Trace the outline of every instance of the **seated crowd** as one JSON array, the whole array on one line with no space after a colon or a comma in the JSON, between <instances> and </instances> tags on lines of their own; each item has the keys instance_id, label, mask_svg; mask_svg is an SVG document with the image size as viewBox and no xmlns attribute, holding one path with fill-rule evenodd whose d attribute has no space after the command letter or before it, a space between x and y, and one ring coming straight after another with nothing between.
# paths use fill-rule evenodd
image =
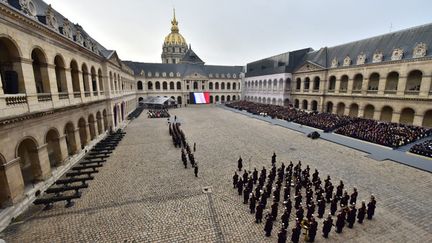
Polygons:
<instances>
[{"instance_id":1,"label":"seated crowd","mask_svg":"<svg viewBox=\"0 0 432 243\"><path fill-rule=\"evenodd\" d=\"M247 101L239 101L226 105L229 107L241 110L245 110L255 115L266 114L273 118L277 118L295 122L300 124L317 128L329 132L334 131L339 134L390 147L395 148L414 142L419 139L432 135L432 129L415 126L396 123L378 121L370 119L357 118L346 116L341 116L334 114L313 112L309 113L295 108L264 104L255 103Z\"/></svg>"},{"instance_id":2,"label":"seated crowd","mask_svg":"<svg viewBox=\"0 0 432 243\"><path fill-rule=\"evenodd\" d=\"M428 141L418 144L414 145L410 150L410 152L421 155L432 158L432 140L428 140Z\"/></svg>"},{"instance_id":3,"label":"seated crowd","mask_svg":"<svg viewBox=\"0 0 432 243\"><path fill-rule=\"evenodd\" d=\"M421 127L413 126L396 123L384 122L373 120L366 119L362 119L355 123L344 126L335 130L336 133L347 136L367 141L386 146L394 148L400 147L413 142L424 137L432 134L432 130Z\"/></svg>"},{"instance_id":4,"label":"seated crowd","mask_svg":"<svg viewBox=\"0 0 432 243\"><path fill-rule=\"evenodd\" d=\"M347 116L339 116L334 114L326 113L311 113L309 114L301 117L295 120L296 123L302 124L308 126L314 127L322 130L325 132L329 132L337 128L351 123L359 119L360 118L354 118Z\"/></svg>"},{"instance_id":5,"label":"seated crowd","mask_svg":"<svg viewBox=\"0 0 432 243\"><path fill-rule=\"evenodd\" d=\"M149 110L148 113L148 117L151 118L169 118L170 116L170 114L169 114L167 109L164 109L160 110Z\"/></svg>"}]
</instances>

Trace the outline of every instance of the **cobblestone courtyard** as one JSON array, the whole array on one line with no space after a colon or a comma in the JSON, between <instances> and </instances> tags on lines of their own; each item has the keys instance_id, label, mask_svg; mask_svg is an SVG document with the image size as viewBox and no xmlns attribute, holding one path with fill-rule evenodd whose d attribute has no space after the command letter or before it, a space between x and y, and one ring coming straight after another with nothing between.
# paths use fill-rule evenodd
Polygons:
<instances>
[{"instance_id":1,"label":"cobblestone courtyard","mask_svg":"<svg viewBox=\"0 0 432 243\"><path fill-rule=\"evenodd\" d=\"M104 166L89 184L89 188L82 191L82 198L77 200L74 207L66 209L63 203L56 203L51 211L39 211L40 207L32 206L30 216L9 226L0 236L8 242L277 242L278 222L274 227L271 239L264 237L263 224L255 224L253 216L232 187L232 176L237 164L238 155L242 155L246 168L269 166L271 156L274 150L278 157L278 163L301 160L304 165L319 169L321 178L330 173L334 184L341 178L350 192L355 185L359 191L359 200L368 199L371 193L375 194L378 202L375 218L361 225L355 224L353 229L345 228L343 234L336 234L333 229L328 240L320 236L323 221L319 220L319 233L315 242L426 242L432 238L432 175L391 161L379 162L365 157L363 153L321 140L311 140L301 134L216 107L194 107L172 110L170 114L178 116L190 144L197 143L197 151L195 157L199 164L200 171L199 178L195 178L192 169L184 169L180 159L180 150L173 147L165 119L148 119L144 114L125 129L127 134ZM210 185L212 193L204 194L201 189ZM291 218L289 229L294 226Z\"/></svg>"}]
</instances>

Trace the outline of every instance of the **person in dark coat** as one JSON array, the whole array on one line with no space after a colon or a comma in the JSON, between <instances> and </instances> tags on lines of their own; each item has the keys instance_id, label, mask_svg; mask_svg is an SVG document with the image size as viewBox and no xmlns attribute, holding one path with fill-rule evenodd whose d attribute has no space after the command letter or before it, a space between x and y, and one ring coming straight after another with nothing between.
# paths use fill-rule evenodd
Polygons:
<instances>
[{"instance_id":1,"label":"person in dark coat","mask_svg":"<svg viewBox=\"0 0 432 243\"><path fill-rule=\"evenodd\" d=\"M315 205L313 201L312 200L311 205L310 203L307 207L307 217L306 215L307 219L308 219L312 217L312 213L313 215L315 211Z\"/></svg>"},{"instance_id":2,"label":"person in dark coat","mask_svg":"<svg viewBox=\"0 0 432 243\"><path fill-rule=\"evenodd\" d=\"M242 195L243 187L243 182L241 178L240 178L237 183L238 195Z\"/></svg>"},{"instance_id":3,"label":"person in dark coat","mask_svg":"<svg viewBox=\"0 0 432 243\"><path fill-rule=\"evenodd\" d=\"M304 216L304 210L300 204L300 206L299 208L296 212L296 218L298 218L300 222L303 220Z\"/></svg>"},{"instance_id":4,"label":"person in dark coat","mask_svg":"<svg viewBox=\"0 0 432 243\"><path fill-rule=\"evenodd\" d=\"M194 142L193 148L193 152L196 152L196 143Z\"/></svg>"},{"instance_id":5,"label":"person in dark coat","mask_svg":"<svg viewBox=\"0 0 432 243\"><path fill-rule=\"evenodd\" d=\"M343 228L345 225L345 218L344 214L340 213L337 215L336 226L336 232L338 233L342 233Z\"/></svg>"},{"instance_id":6,"label":"person in dark coat","mask_svg":"<svg viewBox=\"0 0 432 243\"><path fill-rule=\"evenodd\" d=\"M362 205L361 206L358 210L357 219L358 219L358 223L362 224L365 217L366 212L366 208L365 201L362 201Z\"/></svg>"},{"instance_id":7,"label":"person in dark coat","mask_svg":"<svg viewBox=\"0 0 432 243\"><path fill-rule=\"evenodd\" d=\"M243 176L243 182L245 185L248 181L248 173L245 169L243 173L243 174L242 178Z\"/></svg>"},{"instance_id":8,"label":"person in dark coat","mask_svg":"<svg viewBox=\"0 0 432 243\"><path fill-rule=\"evenodd\" d=\"M349 200L349 196L346 190L345 190L343 195L340 201L340 205L348 205Z\"/></svg>"},{"instance_id":9,"label":"person in dark coat","mask_svg":"<svg viewBox=\"0 0 432 243\"><path fill-rule=\"evenodd\" d=\"M252 175L253 179L253 184L256 184L258 179L258 172L256 168L255 167Z\"/></svg>"},{"instance_id":10,"label":"person in dark coat","mask_svg":"<svg viewBox=\"0 0 432 243\"><path fill-rule=\"evenodd\" d=\"M276 161L276 156L275 151L272 156L272 165L275 165Z\"/></svg>"},{"instance_id":11,"label":"person in dark coat","mask_svg":"<svg viewBox=\"0 0 432 243\"><path fill-rule=\"evenodd\" d=\"M265 233L266 232L265 236L268 237L272 236L271 235L271 233L273 226L273 220L271 214L267 214L266 217L266 221L264 229Z\"/></svg>"},{"instance_id":12,"label":"person in dark coat","mask_svg":"<svg viewBox=\"0 0 432 243\"><path fill-rule=\"evenodd\" d=\"M296 226L292 229L292 233L291 240L293 243L298 243L300 239L301 230L301 226L299 221L300 220L296 219Z\"/></svg>"},{"instance_id":13,"label":"person in dark coat","mask_svg":"<svg viewBox=\"0 0 432 243\"><path fill-rule=\"evenodd\" d=\"M350 205L356 204L356 202L358 194L357 190L354 186L353 191L353 192L350 197Z\"/></svg>"},{"instance_id":14,"label":"person in dark coat","mask_svg":"<svg viewBox=\"0 0 432 243\"><path fill-rule=\"evenodd\" d=\"M289 224L289 218L290 216L287 210L285 210L281 217L281 221L285 228L287 228Z\"/></svg>"},{"instance_id":15,"label":"person in dark coat","mask_svg":"<svg viewBox=\"0 0 432 243\"><path fill-rule=\"evenodd\" d=\"M374 197L372 194L371 199L372 200L368 203L367 208L367 219L370 220L371 220L374 214L376 206L376 202Z\"/></svg>"},{"instance_id":16,"label":"person in dark coat","mask_svg":"<svg viewBox=\"0 0 432 243\"><path fill-rule=\"evenodd\" d=\"M287 234L286 227L283 223L279 233L278 234L278 243L286 243L287 238Z\"/></svg>"},{"instance_id":17,"label":"person in dark coat","mask_svg":"<svg viewBox=\"0 0 432 243\"><path fill-rule=\"evenodd\" d=\"M328 238L328 234L329 234L333 225L333 220L330 214L329 214L327 218L324 220L323 225L323 230L322 228L323 236L324 238Z\"/></svg>"},{"instance_id":18,"label":"person in dark coat","mask_svg":"<svg viewBox=\"0 0 432 243\"><path fill-rule=\"evenodd\" d=\"M333 215L334 216L337 210L337 204L338 200L336 194L334 194L334 196L331 201L330 210L331 215Z\"/></svg>"},{"instance_id":19,"label":"person in dark coat","mask_svg":"<svg viewBox=\"0 0 432 243\"><path fill-rule=\"evenodd\" d=\"M251 192L250 199L250 212L251 214L255 213L256 203L256 199L254 194L252 193Z\"/></svg>"},{"instance_id":20,"label":"person in dark coat","mask_svg":"<svg viewBox=\"0 0 432 243\"><path fill-rule=\"evenodd\" d=\"M245 188L243 192L244 201L243 204L247 204L249 200L249 192L247 188Z\"/></svg>"},{"instance_id":21,"label":"person in dark coat","mask_svg":"<svg viewBox=\"0 0 432 243\"><path fill-rule=\"evenodd\" d=\"M198 177L198 166L199 165L195 164L194 171L195 177Z\"/></svg>"},{"instance_id":22,"label":"person in dark coat","mask_svg":"<svg viewBox=\"0 0 432 243\"><path fill-rule=\"evenodd\" d=\"M239 177L237 173L236 171L233 177L233 185L235 189L237 186L238 181Z\"/></svg>"},{"instance_id":23,"label":"person in dark coat","mask_svg":"<svg viewBox=\"0 0 432 243\"><path fill-rule=\"evenodd\" d=\"M322 218L325 212L325 207L326 205L324 199L320 200L318 202L318 218Z\"/></svg>"},{"instance_id":24,"label":"person in dark coat","mask_svg":"<svg viewBox=\"0 0 432 243\"><path fill-rule=\"evenodd\" d=\"M354 223L355 223L357 211L357 208L356 210L354 203L353 206L352 204L348 213L347 219L348 225L349 228L353 228Z\"/></svg>"},{"instance_id":25,"label":"person in dark coat","mask_svg":"<svg viewBox=\"0 0 432 243\"><path fill-rule=\"evenodd\" d=\"M274 202L271 207L271 215L273 220L276 220L278 211L278 202Z\"/></svg>"},{"instance_id":26,"label":"person in dark coat","mask_svg":"<svg viewBox=\"0 0 432 243\"><path fill-rule=\"evenodd\" d=\"M312 216L309 222L309 229L308 234L309 242L314 242L315 238L317 232L318 224L315 220L313 216Z\"/></svg>"},{"instance_id":27,"label":"person in dark coat","mask_svg":"<svg viewBox=\"0 0 432 243\"><path fill-rule=\"evenodd\" d=\"M241 171L243 166L242 161L241 155L240 158L238 160L238 171Z\"/></svg>"},{"instance_id":28,"label":"person in dark coat","mask_svg":"<svg viewBox=\"0 0 432 243\"><path fill-rule=\"evenodd\" d=\"M263 215L264 206L260 203L259 203L256 208L256 212L255 215L256 221L254 222L259 223L263 222L262 221Z\"/></svg>"}]
</instances>

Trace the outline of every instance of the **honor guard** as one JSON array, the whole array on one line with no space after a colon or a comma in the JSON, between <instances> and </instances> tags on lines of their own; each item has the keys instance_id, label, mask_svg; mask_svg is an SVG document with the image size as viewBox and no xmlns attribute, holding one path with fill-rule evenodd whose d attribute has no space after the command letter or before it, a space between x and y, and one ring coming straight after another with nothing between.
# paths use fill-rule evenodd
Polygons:
<instances>
[{"instance_id":1,"label":"honor guard","mask_svg":"<svg viewBox=\"0 0 432 243\"><path fill-rule=\"evenodd\" d=\"M328 234L329 234L333 225L333 220L330 214L329 214L327 218L324 220L323 225L323 230L322 228L323 236L324 238L328 238Z\"/></svg>"}]
</instances>

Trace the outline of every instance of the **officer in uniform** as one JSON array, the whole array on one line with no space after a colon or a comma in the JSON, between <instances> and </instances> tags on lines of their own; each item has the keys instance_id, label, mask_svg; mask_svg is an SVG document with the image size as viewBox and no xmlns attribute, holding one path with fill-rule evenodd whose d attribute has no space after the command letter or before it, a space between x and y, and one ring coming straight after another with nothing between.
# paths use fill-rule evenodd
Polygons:
<instances>
[{"instance_id":1,"label":"officer in uniform","mask_svg":"<svg viewBox=\"0 0 432 243\"><path fill-rule=\"evenodd\" d=\"M287 234L286 227L283 223L280 231L278 234L278 243L286 243L287 238Z\"/></svg>"},{"instance_id":2,"label":"officer in uniform","mask_svg":"<svg viewBox=\"0 0 432 243\"><path fill-rule=\"evenodd\" d=\"M233 185L235 189L237 186L238 181L239 177L237 173L236 171L233 177Z\"/></svg>"},{"instance_id":3,"label":"officer in uniform","mask_svg":"<svg viewBox=\"0 0 432 243\"><path fill-rule=\"evenodd\" d=\"M288 227L289 223L289 216L290 216L287 210L285 208L285 210L282 216L281 217L282 224L285 228L286 229Z\"/></svg>"},{"instance_id":4,"label":"officer in uniform","mask_svg":"<svg viewBox=\"0 0 432 243\"><path fill-rule=\"evenodd\" d=\"M272 165L275 165L276 161L276 156L275 151L272 156Z\"/></svg>"},{"instance_id":5,"label":"officer in uniform","mask_svg":"<svg viewBox=\"0 0 432 243\"><path fill-rule=\"evenodd\" d=\"M324 238L328 238L328 234L329 234L333 225L333 220L331 216L331 214L329 214L327 218L324 220L323 225L323 230L322 228L323 236Z\"/></svg>"},{"instance_id":6,"label":"officer in uniform","mask_svg":"<svg viewBox=\"0 0 432 243\"><path fill-rule=\"evenodd\" d=\"M370 220L371 220L374 214L376 206L376 202L374 197L372 194L371 199L367 206L367 219Z\"/></svg>"},{"instance_id":7,"label":"officer in uniform","mask_svg":"<svg viewBox=\"0 0 432 243\"><path fill-rule=\"evenodd\" d=\"M276 220L278 211L278 202L274 201L271 207L271 215L273 220Z\"/></svg>"},{"instance_id":8,"label":"officer in uniform","mask_svg":"<svg viewBox=\"0 0 432 243\"><path fill-rule=\"evenodd\" d=\"M324 199L320 200L318 200L318 218L322 218L324 214L325 210L325 206L326 206Z\"/></svg>"},{"instance_id":9,"label":"officer in uniform","mask_svg":"<svg viewBox=\"0 0 432 243\"><path fill-rule=\"evenodd\" d=\"M251 192L250 199L250 212L251 214L255 213L256 203L256 199L254 194L252 193Z\"/></svg>"},{"instance_id":10,"label":"officer in uniform","mask_svg":"<svg viewBox=\"0 0 432 243\"><path fill-rule=\"evenodd\" d=\"M256 168L255 167L252 176L253 174L253 183L256 184L258 179L258 172Z\"/></svg>"},{"instance_id":11,"label":"officer in uniform","mask_svg":"<svg viewBox=\"0 0 432 243\"><path fill-rule=\"evenodd\" d=\"M195 164L194 171L195 177L198 177L198 164Z\"/></svg>"},{"instance_id":12,"label":"officer in uniform","mask_svg":"<svg viewBox=\"0 0 432 243\"><path fill-rule=\"evenodd\" d=\"M336 232L338 233L342 233L343 228L345 225L345 216L342 212L337 215L336 226Z\"/></svg>"},{"instance_id":13,"label":"officer in uniform","mask_svg":"<svg viewBox=\"0 0 432 243\"><path fill-rule=\"evenodd\" d=\"M362 224L365 217L366 212L366 208L365 201L362 201L362 205L361 206L358 210L358 216L357 214L358 223Z\"/></svg>"},{"instance_id":14,"label":"officer in uniform","mask_svg":"<svg viewBox=\"0 0 432 243\"><path fill-rule=\"evenodd\" d=\"M349 228L353 228L353 226L355 222L357 210L355 207L355 204L353 204L353 206L352 204L348 213L347 219L348 225Z\"/></svg>"},{"instance_id":15,"label":"officer in uniform","mask_svg":"<svg viewBox=\"0 0 432 243\"><path fill-rule=\"evenodd\" d=\"M296 226L292 229L292 233L291 240L293 243L298 243L300 238L301 230L301 226L299 220L300 219L296 219Z\"/></svg>"},{"instance_id":16,"label":"officer in uniform","mask_svg":"<svg viewBox=\"0 0 432 243\"><path fill-rule=\"evenodd\" d=\"M317 232L318 224L315 220L313 216L310 219L309 223L309 227L308 234L309 242L314 242L315 238Z\"/></svg>"},{"instance_id":17,"label":"officer in uniform","mask_svg":"<svg viewBox=\"0 0 432 243\"><path fill-rule=\"evenodd\" d=\"M350 205L356 204L356 202L358 194L357 190L354 186L353 191L353 192L350 197Z\"/></svg>"},{"instance_id":18,"label":"officer in uniform","mask_svg":"<svg viewBox=\"0 0 432 243\"><path fill-rule=\"evenodd\" d=\"M257 206L255 215L256 221L254 222L258 223L261 223L262 221L264 207L260 202Z\"/></svg>"},{"instance_id":19,"label":"officer in uniform","mask_svg":"<svg viewBox=\"0 0 432 243\"><path fill-rule=\"evenodd\" d=\"M271 236L271 232L273 227L273 219L271 215L272 214L267 214L266 217L266 221L265 225L264 230L266 232L265 236L267 237L270 237Z\"/></svg>"},{"instance_id":20,"label":"officer in uniform","mask_svg":"<svg viewBox=\"0 0 432 243\"><path fill-rule=\"evenodd\" d=\"M330 210L331 215L333 215L334 217L336 210L337 212L337 205L338 199L336 195L335 193L331 201Z\"/></svg>"},{"instance_id":21,"label":"officer in uniform","mask_svg":"<svg viewBox=\"0 0 432 243\"><path fill-rule=\"evenodd\" d=\"M243 166L242 161L241 155L240 158L238 160L238 171L241 171Z\"/></svg>"}]
</instances>

